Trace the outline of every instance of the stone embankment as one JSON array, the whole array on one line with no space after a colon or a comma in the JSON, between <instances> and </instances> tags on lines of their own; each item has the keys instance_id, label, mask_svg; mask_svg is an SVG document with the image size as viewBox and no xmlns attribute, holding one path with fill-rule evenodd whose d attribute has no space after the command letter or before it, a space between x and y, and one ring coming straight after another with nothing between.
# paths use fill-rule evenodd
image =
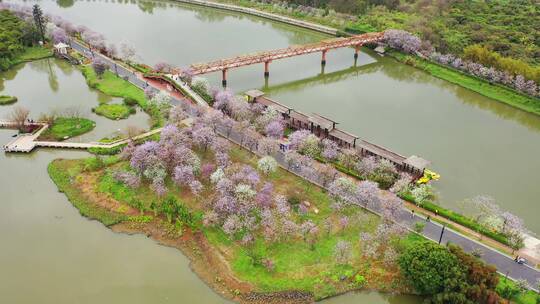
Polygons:
<instances>
[{"instance_id":1,"label":"stone embankment","mask_svg":"<svg viewBox=\"0 0 540 304\"><path fill-rule=\"evenodd\" d=\"M316 24L291 18L254 9L233 5L227 4L208 1L196 0L177 0L175 1L186 3L208 7L243 13L260 17L297 26L316 31L327 34L333 35L337 35L338 30L334 28Z\"/></svg>"}]
</instances>

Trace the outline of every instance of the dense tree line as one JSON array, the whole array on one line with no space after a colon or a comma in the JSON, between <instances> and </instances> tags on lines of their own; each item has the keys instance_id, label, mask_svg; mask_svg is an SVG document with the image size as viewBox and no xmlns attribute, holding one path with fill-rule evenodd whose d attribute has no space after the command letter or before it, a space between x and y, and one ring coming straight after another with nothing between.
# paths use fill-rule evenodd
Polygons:
<instances>
[{"instance_id":1,"label":"dense tree line","mask_svg":"<svg viewBox=\"0 0 540 304\"><path fill-rule=\"evenodd\" d=\"M0 10L0 71L10 66L12 60L27 47L32 45L39 40L39 33L34 25L19 18L11 12L6 10Z\"/></svg>"},{"instance_id":2,"label":"dense tree line","mask_svg":"<svg viewBox=\"0 0 540 304\"><path fill-rule=\"evenodd\" d=\"M513 58L516 62L511 62L511 66L526 65L530 69L540 62L540 7L535 0L506 1L502 0L483 1L461 0L285 0L286 5L293 8L295 13L308 16L324 16L333 11L357 16L353 23L347 26L350 30L358 30L362 31L373 30L402 29L418 35L422 40L431 42L438 52L445 53L450 53L461 56L467 46L479 45L500 56ZM282 5L283 1L262 1ZM314 11L308 7L315 7L321 10ZM526 75L522 68L519 74Z\"/></svg>"}]
</instances>

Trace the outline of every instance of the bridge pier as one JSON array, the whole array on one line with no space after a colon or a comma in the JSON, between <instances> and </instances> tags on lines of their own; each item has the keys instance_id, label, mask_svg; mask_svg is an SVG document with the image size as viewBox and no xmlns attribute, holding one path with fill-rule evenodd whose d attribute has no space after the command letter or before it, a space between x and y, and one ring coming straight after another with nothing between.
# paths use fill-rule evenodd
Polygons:
<instances>
[{"instance_id":1,"label":"bridge pier","mask_svg":"<svg viewBox=\"0 0 540 304\"><path fill-rule=\"evenodd\" d=\"M269 77L269 65L270 61L266 61L265 63L264 61L264 69L265 67L264 73L264 77L267 78Z\"/></svg>"},{"instance_id":2,"label":"bridge pier","mask_svg":"<svg viewBox=\"0 0 540 304\"><path fill-rule=\"evenodd\" d=\"M322 54L321 64L324 65L326 64L326 54L328 50L324 50L323 49Z\"/></svg>"},{"instance_id":3,"label":"bridge pier","mask_svg":"<svg viewBox=\"0 0 540 304\"><path fill-rule=\"evenodd\" d=\"M223 69L222 72L222 86L225 87L226 87L227 83L227 69Z\"/></svg>"}]
</instances>

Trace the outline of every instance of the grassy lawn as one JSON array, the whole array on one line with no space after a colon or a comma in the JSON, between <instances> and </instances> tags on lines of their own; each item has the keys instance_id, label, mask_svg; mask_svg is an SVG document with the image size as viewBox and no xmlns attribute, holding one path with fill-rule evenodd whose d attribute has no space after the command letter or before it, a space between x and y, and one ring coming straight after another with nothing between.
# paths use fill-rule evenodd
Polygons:
<instances>
[{"instance_id":1,"label":"grassy lawn","mask_svg":"<svg viewBox=\"0 0 540 304\"><path fill-rule=\"evenodd\" d=\"M528 291L518 294L515 298L511 299L513 303L520 304L535 304L539 303L540 295L539 295L533 291L529 290ZM501 276L499 283L497 287L497 292L501 293L500 292L500 291L506 289L504 288L511 287L509 288L515 287L515 282L509 279L505 279L505 278Z\"/></svg>"},{"instance_id":2,"label":"grassy lawn","mask_svg":"<svg viewBox=\"0 0 540 304\"><path fill-rule=\"evenodd\" d=\"M505 103L525 111L536 114L540 114L540 99L527 96L504 86L496 84L492 84L479 78L465 74L459 71L431 62L395 52L390 52L391 56L402 62L407 62L429 73L434 76L471 90L485 96Z\"/></svg>"},{"instance_id":3,"label":"grassy lawn","mask_svg":"<svg viewBox=\"0 0 540 304\"><path fill-rule=\"evenodd\" d=\"M1 95L0 98L0 105L9 105L14 103L18 101L17 97L13 96Z\"/></svg>"},{"instance_id":4,"label":"grassy lawn","mask_svg":"<svg viewBox=\"0 0 540 304\"><path fill-rule=\"evenodd\" d=\"M36 60L51 57L53 56L53 52L49 49L44 47L34 46L36 47L30 47L25 49L25 51L16 57L13 61L13 65L25 62L33 61Z\"/></svg>"},{"instance_id":5,"label":"grassy lawn","mask_svg":"<svg viewBox=\"0 0 540 304\"><path fill-rule=\"evenodd\" d=\"M121 222L127 218L125 215L113 212L111 212L105 208L101 208L87 202L83 197L77 188L73 187L73 183L83 170L83 162L75 160L57 160L48 165L48 174L57 186L60 192L64 192L70 201L79 211L84 216L93 219L97 219L105 225L110 226Z\"/></svg>"},{"instance_id":6,"label":"grassy lawn","mask_svg":"<svg viewBox=\"0 0 540 304\"><path fill-rule=\"evenodd\" d=\"M93 109L96 114L103 116L107 118L115 120L118 119L124 119L134 112L135 109L131 107L127 106L123 104L102 104L97 107Z\"/></svg>"},{"instance_id":7,"label":"grassy lawn","mask_svg":"<svg viewBox=\"0 0 540 304\"><path fill-rule=\"evenodd\" d=\"M307 215L294 212L294 221L299 222L309 219L320 227L320 233L310 243L300 236L291 239L266 242L261 232L254 235L255 241L250 245L243 245L236 239L228 236L218 227L201 227L203 233L215 251L222 253L223 257L236 277L255 286L256 290L268 292L272 291L299 290L312 292L316 298L320 299L346 291L365 287L372 289L389 291L394 290L399 291L405 288L396 265L390 266L386 265L380 260L363 257L358 237L360 232L373 232L380 222L379 217L361 209L352 207L343 211L352 221L348 228L340 229L338 223L341 215L334 212L330 206L332 201L325 191L282 169L267 176L260 176L265 181L273 182L275 192L290 197L294 196L301 202L308 201L310 205ZM102 212L100 208L94 208L92 202L78 200L81 187L94 191L123 205L137 208L134 202L142 202L146 211L145 216L155 215L150 210L152 203L159 204L160 200L150 188L147 182L135 190L113 179L113 173L118 170L129 170L129 163L115 157L113 161L102 160L94 157L83 160L55 160L49 167L49 172L61 190L65 192L77 208L81 209L81 214L110 224L120 221L130 221L130 217L117 210ZM204 188L200 196L195 196L186 188L176 186L168 179L166 183L170 195L175 197L193 213L200 215L208 208L207 201L216 196L208 180L202 180ZM334 258L334 247L339 240L346 240L350 242L354 254L349 265L339 265ZM257 161L257 157L245 150L234 147L229 155L234 163L253 164ZM270 271L258 262L262 257L270 259L275 263L275 269ZM197 151L203 163L213 160L211 152ZM335 223L330 230L323 228L326 218ZM166 222L163 216L158 216L161 222ZM76 181L68 185L67 180Z\"/></svg>"},{"instance_id":8,"label":"grassy lawn","mask_svg":"<svg viewBox=\"0 0 540 304\"><path fill-rule=\"evenodd\" d=\"M95 88L108 95L116 97L129 98L137 101L140 106L144 109L147 105L147 101L142 90L129 82L119 77L110 71L106 71L99 79L90 65L80 67L90 87Z\"/></svg>"},{"instance_id":9,"label":"grassy lawn","mask_svg":"<svg viewBox=\"0 0 540 304\"><path fill-rule=\"evenodd\" d=\"M84 134L94 129L95 125L95 122L91 120L83 118L66 118L60 117L55 120L52 126L48 126L50 127L39 137L42 139L61 140Z\"/></svg>"},{"instance_id":10,"label":"grassy lawn","mask_svg":"<svg viewBox=\"0 0 540 304\"><path fill-rule=\"evenodd\" d=\"M149 104L142 90L129 82L116 75L110 71L106 71L102 77L99 79L90 65L86 65L81 67L82 72L86 79L89 86L98 90L108 95L115 97L120 97L131 102L135 102L152 118L152 128L155 128L163 126L165 120L161 112L157 109ZM112 108L108 110L121 110L117 107ZM104 113L108 111L103 111Z\"/></svg>"}]
</instances>

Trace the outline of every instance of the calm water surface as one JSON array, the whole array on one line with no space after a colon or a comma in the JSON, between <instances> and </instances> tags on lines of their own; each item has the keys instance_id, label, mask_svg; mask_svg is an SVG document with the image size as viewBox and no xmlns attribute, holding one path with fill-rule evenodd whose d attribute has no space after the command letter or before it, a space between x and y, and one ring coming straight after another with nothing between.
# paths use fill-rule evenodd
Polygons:
<instances>
[{"instance_id":1,"label":"calm water surface","mask_svg":"<svg viewBox=\"0 0 540 304\"><path fill-rule=\"evenodd\" d=\"M442 180L436 184L444 204L456 209L464 198L483 193L492 194L503 207L523 217L533 231L540 232L537 180L540 176L540 118L493 101L386 58L376 56L366 50L354 64L351 49L330 51L324 71L320 65L320 53L273 62L270 68L271 78L265 83L262 65L230 70L229 85L238 92L251 88L262 88L277 100L307 113L316 112L338 120L342 128L405 155L417 154L433 161L433 169L442 174ZM0 188L5 194L0 205L1 239L7 250L0 251L3 273L24 273L36 269L31 276L0 276L0 298L12 302L30 302L46 299L56 303L78 301L148 302L150 298L168 302L222 302L189 269L184 258L177 251L157 246L147 239L114 234L100 224L82 219L61 193L57 193L45 170L48 162L57 157L79 157L85 154L43 151L26 156L1 155L0 168L14 174L0 176ZM111 41L126 41L137 47L139 60L152 64L163 60L180 66L223 57L321 40L327 36L265 20L221 11L167 2L39 1L45 11L62 15L78 24L83 24L105 35ZM1 75L0 92L18 96L22 105L28 101L34 112L47 111L56 106L78 105L88 110L105 97L87 88L80 73L52 59L25 65ZM348 294L328 301L338 303L418 303L419 299L404 297L394 298L372 293ZM122 122L100 121L92 116L99 123L92 140L109 134L123 127ZM0 141L7 141L12 132L2 131ZM135 123L145 123L146 116L131 117ZM220 75L212 74L207 78L218 85ZM7 108L0 108L0 114L6 114ZM24 292L20 286L33 286Z\"/></svg>"},{"instance_id":2,"label":"calm water surface","mask_svg":"<svg viewBox=\"0 0 540 304\"><path fill-rule=\"evenodd\" d=\"M72 139L72 140L85 142L98 140L104 137L112 136L124 131L129 125L145 129L149 129L149 115L138 109L136 114L131 115L126 119L114 121L95 114L91 110L92 108L98 106L100 102L119 103L123 101L119 98L112 98L88 87L81 72L65 61L50 58L19 65L6 72L0 73L0 90L3 94L17 96L18 102L9 106L0 106L0 119L8 119L14 107L20 106L29 109L31 118L37 119L40 115L53 112L62 113L78 112L82 117L88 118L96 122L96 126L93 131Z\"/></svg>"}]
</instances>

